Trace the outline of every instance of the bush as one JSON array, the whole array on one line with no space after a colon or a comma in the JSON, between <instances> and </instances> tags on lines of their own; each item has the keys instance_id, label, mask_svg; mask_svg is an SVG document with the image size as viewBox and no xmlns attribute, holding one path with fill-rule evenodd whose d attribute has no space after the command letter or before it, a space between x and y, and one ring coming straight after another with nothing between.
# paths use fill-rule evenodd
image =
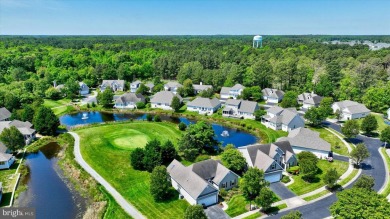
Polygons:
<instances>
[{"instance_id":1,"label":"bush","mask_svg":"<svg viewBox=\"0 0 390 219\"><path fill-rule=\"evenodd\" d=\"M228 193L223 187L221 190L220 188L219 195L222 197L226 197Z\"/></svg>"},{"instance_id":2,"label":"bush","mask_svg":"<svg viewBox=\"0 0 390 219\"><path fill-rule=\"evenodd\" d=\"M195 162L198 162L210 159L210 156L208 155L200 155L196 158Z\"/></svg>"},{"instance_id":3,"label":"bush","mask_svg":"<svg viewBox=\"0 0 390 219\"><path fill-rule=\"evenodd\" d=\"M153 116L151 114L147 114L146 117L147 121L152 121L153 120Z\"/></svg>"},{"instance_id":4,"label":"bush","mask_svg":"<svg viewBox=\"0 0 390 219\"><path fill-rule=\"evenodd\" d=\"M88 107L86 108L90 108L90 104L88 102L86 106Z\"/></svg>"},{"instance_id":5,"label":"bush","mask_svg":"<svg viewBox=\"0 0 390 219\"><path fill-rule=\"evenodd\" d=\"M185 123L181 122L180 122L178 126L179 130L184 131L187 127L187 125Z\"/></svg>"},{"instance_id":6,"label":"bush","mask_svg":"<svg viewBox=\"0 0 390 219\"><path fill-rule=\"evenodd\" d=\"M145 103L141 102L137 102L136 104L136 108L138 109L142 109L145 108Z\"/></svg>"},{"instance_id":7,"label":"bush","mask_svg":"<svg viewBox=\"0 0 390 219\"><path fill-rule=\"evenodd\" d=\"M94 101L92 103L92 107L96 107L96 105Z\"/></svg>"},{"instance_id":8,"label":"bush","mask_svg":"<svg viewBox=\"0 0 390 219\"><path fill-rule=\"evenodd\" d=\"M155 115L154 118L154 122L161 122L161 119L159 115Z\"/></svg>"},{"instance_id":9,"label":"bush","mask_svg":"<svg viewBox=\"0 0 390 219\"><path fill-rule=\"evenodd\" d=\"M292 166L294 167L290 167L287 171L288 173L296 175L299 174L299 166Z\"/></svg>"},{"instance_id":10,"label":"bush","mask_svg":"<svg viewBox=\"0 0 390 219\"><path fill-rule=\"evenodd\" d=\"M285 175L284 174L281 180L283 183L287 183L291 181L290 177L289 177Z\"/></svg>"}]
</instances>

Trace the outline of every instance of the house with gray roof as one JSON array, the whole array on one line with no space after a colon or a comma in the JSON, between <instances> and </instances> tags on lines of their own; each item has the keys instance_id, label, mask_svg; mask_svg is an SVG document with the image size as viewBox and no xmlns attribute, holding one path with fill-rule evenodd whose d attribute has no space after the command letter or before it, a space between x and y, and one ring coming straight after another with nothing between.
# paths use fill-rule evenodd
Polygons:
<instances>
[{"instance_id":1,"label":"house with gray roof","mask_svg":"<svg viewBox=\"0 0 390 219\"><path fill-rule=\"evenodd\" d=\"M264 88L262 91L263 99L266 100L267 103L277 103L281 102L284 96L284 92L281 90L270 88Z\"/></svg>"},{"instance_id":2,"label":"house with gray roof","mask_svg":"<svg viewBox=\"0 0 390 219\"><path fill-rule=\"evenodd\" d=\"M209 89L213 89L213 86L211 85L203 85L203 84L201 81L199 85L195 84L193 86L194 91L195 95L201 93L201 92Z\"/></svg>"},{"instance_id":3,"label":"house with gray roof","mask_svg":"<svg viewBox=\"0 0 390 219\"><path fill-rule=\"evenodd\" d=\"M205 114L210 115L217 111L221 106L221 102L216 98L211 99L209 98L198 97L195 99L187 103L187 110L190 111L198 112L200 114Z\"/></svg>"},{"instance_id":4,"label":"house with gray roof","mask_svg":"<svg viewBox=\"0 0 390 219\"><path fill-rule=\"evenodd\" d=\"M257 102L244 100L240 99L239 100L235 99L228 99L225 104L225 106L223 110L222 116L249 119L255 119L255 114L254 116L255 111L259 109Z\"/></svg>"},{"instance_id":5,"label":"house with gray roof","mask_svg":"<svg viewBox=\"0 0 390 219\"><path fill-rule=\"evenodd\" d=\"M125 87L125 81L123 80L103 80L102 84L100 85L100 89L102 93L106 88L108 88L112 89L113 92L120 91L124 91Z\"/></svg>"},{"instance_id":6,"label":"house with gray roof","mask_svg":"<svg viewBox=\"0 0 390 219\"><path fill-rule=\"evenodd\" d=\"M136 104L139 102L141 102L145 103L145 97L141 94L130 93L128 92L115 99L115 101L114 108L123 109L132 109L136 108Z\"/></svg>"},{"instance_id":7,"label":"house with gray roof","mask_svg":"<svg viewBox=\"0 0 390 219\"><path fill-rule=\"evenodd\" d=\"M15 161L15 157L11 154L3 153L0 152L0 169L9 169Z\"/></svg>"},{"instance_id":8,"label":"house with gray roof","mask_svg":"<svg viewBox=\"0 0 390 219\"><path fill-rule=\"evenodd\" d=\"M330 143L321 138L320 137L320 133L315 131L313 131L307 128L298 128L289 132L288 136L279 138L277 141L289 141L295 153L297 154L303 151L306 151L311 152L316 155L319 159L323 159L328 157L331 150L331 146Z\"/></svg>"},{"instance_id":9,"label":"house with gray roof","mask_svg":"<svg viewBox=\"0 0 390 219\"><path fill-rule=\"evenodd\" d=\"M14 121L1 121L0 124L0 133L6 128L10 128L11 126L15 126L21 133L24 137L26 145L30 143L31 143L32 140L35 139L36 130L31 128L33 125L29 122L27 121L25 122L17 120L12 120Z\"/></svg>"},{"instance_id":10,"label":"house with gray roof","mask_svg":"<svg viewBox=\"0 0 390 219\"><path fill-rule=\"evenodd\" d=\"M135 93L141 84L141 81L137 80L133 82L130 84L130 92Z\"/></svg>"},{"instance_id":11,"label":"house with gray roof","mask_svg":"<svg viewBox=\"0 0 390 219\"><path fill-rule=\"evenodd\" d=\"M219 190L210 183L192 171L192 167L186 167L177 160L173 160L167 167L167 171L169 174L171 179L172 187L178 191L180 195L180 197L185 199L192 205L202 205L209 206L218 203L218 196Z\"/></svg>"},{"instance_id":12,"label":"house with gray roof","mask_svg":"<svg viewBox=\"0 0 390 219\"><path fill-rule=\"evenodd\" d=\"M318 107L323 98L323 97L313 93L303 93L299 95L298 95L297 99L298 103L302 105L302 108L307 109L311 108L312 107Z\"/></svg>"},{"instance_id":13,"label":"house with gray roof","mask_svg":"<svg viewBox=\"0 0 390 219\"><path fill-rule=\"evenodd\" d=\"M148 90L149 93L153 93L153 89L155 85L153 84L155 83L150 82L144 85L149 88L149 92Z\"/></svg>"},{"instance_id":14,"label":"house with gray roof","mask_svg":"<svg viewBox=\"0 0 390 219\"><path fill-rule=\"evenodd\" d=\"M180 83L173 81L170 82L167 82L164 86L164 90L166 91L170 91L174 93L175 94L177 94L177 90L181 87L183 86Z\"/></svg>"},{"instance_id":15,"label":"house with gray roof","mask_svg":"<svg viewBox=\"0 0 390 219\"><path fill-rule=\"evenodd\" d=\"M266 110L267 114L262 117L261 122L263 124L267 127L276 130L281 130L289 132L297 128L304 127L305 125L304 119L300 116L296 109L284 108L278 106L274 106Z\"/></svg>"},{"instance_id":16,"label":"house with gray roof","mask_svg":"<svg viewBox=\"0 0 390 219\"><path fill-rule=\"evenodd\" d=\"M265 179L271 183L280 181L282 177L282 172L292 166L297 166L297 159L293 149L288 141L282 141L269 144L255 144L237 148L246 160L248 167L256 167L259 169L264 171Z\"/></svg>"},{"instance_id":17,"label":"house with gray roof","mask_svg":"<svg viewBox=\"0 0 390 219\"><path fill-rule=\"evenodd\" d=\"M340 112L340 117L342 121L348 120L355 119L363 118L370 114L370 110L366 108L366 106L357 102L348 100L337 102L336 102L332 104L333 113Z\"/></svg>"},{"instance_id":18,"label":"house with gray roof","mask_svg":"<svg viewBox=\"0 0 390 219\"><path fill-rule=\"evenodd\" d=\"M79 94L81 95L85 95L89 94L89 87L83 82L79 82Z\"/></svg>"},{"instance_id":19,"label":"house with gray roof","mask_svg":"<svg viewBox=\"0 0 390 219\"><path fill-rule=\"evenodd\" d=\"M159 108L167 110L172 110L171 105L173 97L176 96L179 98L179 99L181 103L183 99L182 98L179 94L176 94L170 91L160 91L153 96L150 101L151 104L151 108Z\"/></svg>"},{"instance_id":20,"label":"house with gray roof","mask_svg":"<svg viewBox=\"0 0 390 219\"><path fill-rule=\"evenodd\" d=\"M0 109L0 121L8 121L10 118L12 114L11 113L11 112L4 107L3 107L1 108Z\"/></svg>"},{"instance_id":21,"label":"house with gray roof","mask_svg":"<svg viewBox=\"0 0 390 219\"><path fill-rule=\"evenodd\" d=\"M237 84L232 87L222 87L220 93L220 98L223 99L231 99L229 98L237 99L238 96L242 94L242 92L245 88L244 86L240 84Z\"/></svg>"}]
</instances>

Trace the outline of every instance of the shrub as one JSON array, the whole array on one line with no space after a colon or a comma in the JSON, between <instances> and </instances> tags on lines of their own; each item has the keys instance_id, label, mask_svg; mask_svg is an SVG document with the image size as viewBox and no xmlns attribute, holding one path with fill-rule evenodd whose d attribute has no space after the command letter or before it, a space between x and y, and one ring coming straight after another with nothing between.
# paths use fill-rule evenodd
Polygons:
<instances>
[{"instance_id":1,"label":"shrub","mask_svg":"<svg viewBox=\"0 0 390 219\"><path fill-rule=\"evenodd\" d=\"M141 102L137 102L136 104L136 108L138 109L142 109L145 108L145 103Z\"/></svg>"},{"instance_id":2,"label":"shrub","mask_svg":"<svg viewBox=\"0 0 390 219\"><path fill-rule=\"evenodd\" d=\"M86 108L90 108L90 104L88 102L86 106L88 107Z\"/></svg>"},{"instance_id":3,"label":"shrub","mask_svg":"<svg viewBox=\"0 0 390 219\"><path fill-rule=\"evenodd\" d=\"M187 125L185 123L181 122L180 122L178 126L179 130L184 131L187 127Z\"/></svg>"},{"instance_id":4,"label":"shrub","mask_svg":"<svg viewBox=\"0 0 390 219\"><path fill-rule=\"evenodd\" d=\"M296 175L299 174L299 166L292 166L294 167L290 167L287 171L288 173Z\"/></svg>"},{"instance_id":5,"label":"shrub","mask_svg":"<svg viewBox=\"0 0 390 219\"><path fill-rule=\"evenodd\" d=\"M154 122L161 122L161 119L159 115L155 115L154 118Z\"/></svg>"},{"instance_id":6,"label":"shrub","mask_svg":"<svg viewBox=\"0 0 390 219\"><path fill-rule=\"evenodd\" d=\"M222 197L226 197L228 193L223 187L221 190L220 188L219 195Z\"/></svg>"},{"instance_id":7,"label":"shrub","mask_svg":"<svg viewBox=\"0 0 390 219\"><path fill-rule=\"evenodd\" d=\"M153 120L153 116L151 114L147 114L146 117L147 121L152 121Z\"/></svg>"},{"instance_id":8,"label":"shrub","mask_svg":"<svg viewBox=\"0 0 390 219\"><path fill-rule=\"evenodd\" d=\"M284 174L281 180L283 183L287 183L291 181L290 177L289 177L285 175Z\"/></svg>"},{"instance_id":9,"label":"shrub","mask_svg":"<svg viewBox=\"0 0 390 219\"><path fill-rule=\"evenodd\" d=\"M96 107L96 105L94 101L93 101L91 105L93 106L91 107Z\"/></svg>"},{"instance_id":10,"label":"shrub","mask_svg":"<svg viewBox=\"0 0 390 219\"><path fill-rule=\"evenodd\" d=\"M198 162L210 159L210 156L208 155L200 155L196 158L195 162Z\"/></svg>"}]
</instances>

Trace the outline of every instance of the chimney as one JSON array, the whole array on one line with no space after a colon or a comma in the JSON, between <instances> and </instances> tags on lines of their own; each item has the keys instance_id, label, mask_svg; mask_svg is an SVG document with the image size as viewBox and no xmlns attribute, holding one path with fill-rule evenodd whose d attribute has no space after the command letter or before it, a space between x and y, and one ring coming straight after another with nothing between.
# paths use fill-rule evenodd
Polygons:
<instances>
[{"instance_id":1,"label":"chimney","mask_svg":"<svg viewBox=\"0 0 390 219\"><path fill-rule=\"evenodd\" d=\"M200 82L200 85L202 85L202 82Z\"/></svg>"}]
</instances>

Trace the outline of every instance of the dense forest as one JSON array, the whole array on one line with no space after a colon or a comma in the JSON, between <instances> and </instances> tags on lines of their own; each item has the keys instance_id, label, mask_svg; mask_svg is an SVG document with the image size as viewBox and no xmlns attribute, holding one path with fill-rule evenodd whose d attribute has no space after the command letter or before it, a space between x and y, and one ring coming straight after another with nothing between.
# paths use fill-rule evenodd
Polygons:
<instances>
[{"instance_id":1,"label":"dense forest","mask_svg":"<svg viewBox=\"0 0 390 219\"><path fill-rule=\"evenodd\" d=\"M390 36L263 36L263 48L252 49L252 36L54 36L0 36L0 106L4 106L12 110L20 109L25 104L30 104L39 99L45 97L45 92L53 86L53 80L58 84L84 81L89 87L97 87L103 79L123 79L130 82L136 79L151 80L158 75L161 79L183 81L188 78L195 84L200 82L213 85L217 93L222 86L232 86L237 82L249 87L256 86L260 88L271 87L298 93L315 91L319 95L333 97L334 101L349 99L364 102L372 111L383 112L390 107L390 49L371 51L367 45L335 45L323 43L332 40L369 40L379 42L390 42Z\"/></svg>"}]
</instances>

